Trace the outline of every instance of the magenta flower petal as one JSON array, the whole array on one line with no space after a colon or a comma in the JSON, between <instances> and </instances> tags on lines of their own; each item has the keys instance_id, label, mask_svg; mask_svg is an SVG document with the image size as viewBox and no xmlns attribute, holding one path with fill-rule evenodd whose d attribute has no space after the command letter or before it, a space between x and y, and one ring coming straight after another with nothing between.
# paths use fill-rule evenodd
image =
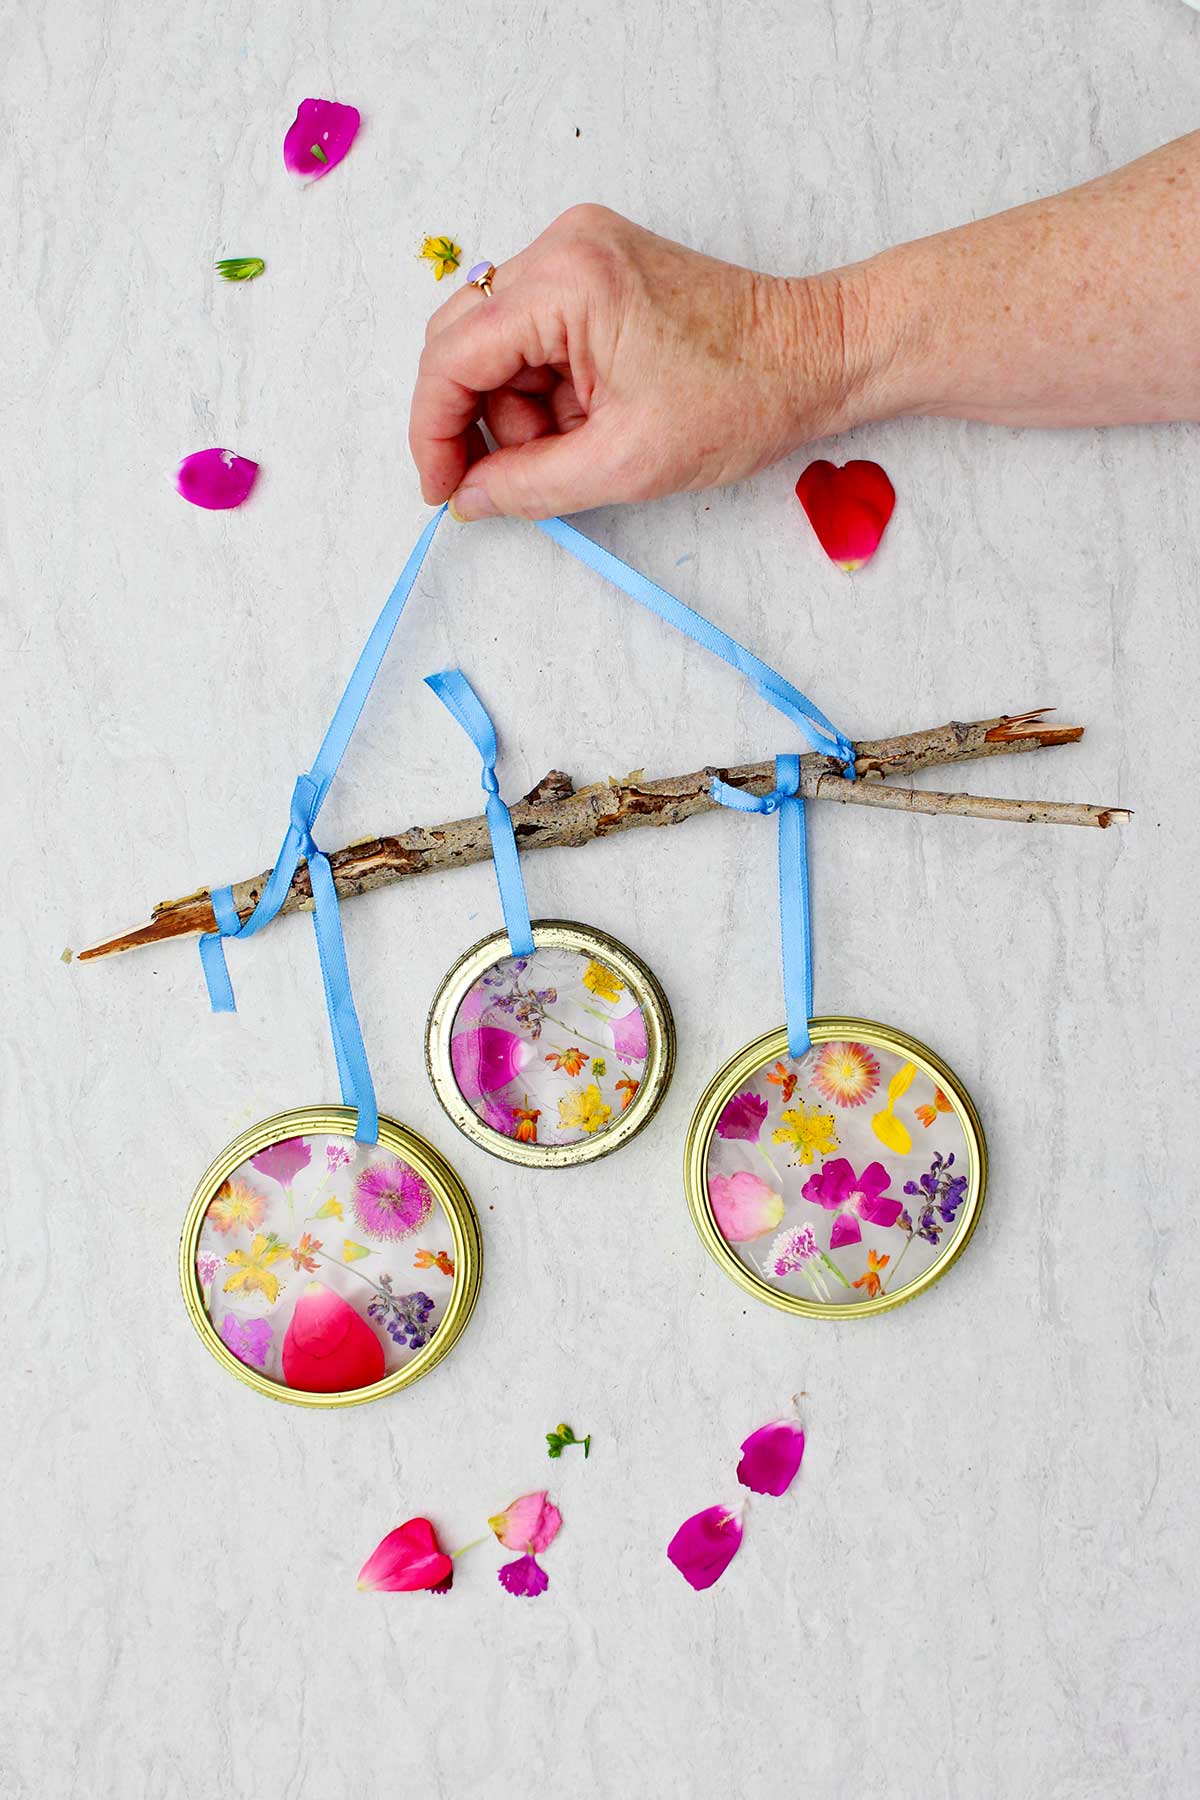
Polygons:
<instances>
[{"instance_id":1,"label":"magenta flower petal","mask_svg":"<svg viewBox=\"0 0 1200 1800\"><path fill-rule=\"evenodd\" d=\"M746 1091L734 1096L725 1106L717 1122L716 1131L724 1139L738 1139L757 1143L769 1110L767 1101L751 1091Z\"/></svg>"},{"instance_id":2,"label":"magenta flower petal","mask_svg":"<svg viewBox=\"0 0 1200 1800\"><path fill-rule=\"evenodd\" d=\"M830 1249L835 1250L861 1241L861 1229L857 1217L851 1211L840 1211L834 1221L830 1236Z\"/></svg>"},{"instance_id":3,"label":"magenta flower petal","mask_svg":"<svg viewBox=\"0 0 1200 1800\"><path fill-rule=\"evenodd\" d=\"M562 1523L561 1511L548 1499L547 1491L541 1490L521 1496L500 1513L488 1519L489 1527L506 1548L532 1552L544 1552L557 1535Z\"/></svg>"},{"instance_id":4,"label":"magenta flower petal","mask_svg":"<svg viewBox=\"0 0 1200 1800\"><path fill-rule=\"evenodd\" d=\"M873 1199L884 1192L889 1185L891 1177L883 1165L878 1162L873 1162L866 1167L858 1178L856 1185L868 1199Z\"/></svg>"},{"instance_id":5,"label":"magenta flower petal","mask_svg":"<svg viewBox=\"0 0 1200 1800\"><path fill-rule=\"evenodd\" d=\"M211 510L226 510L242 505L254 485L259 465L226 449L212 448L190 454L180 463L176 478L177 491L184 499L197 506Z\"/></svg>"},{"instance_id":6,"label":"magenta flower petal","mask_svg":"<svg viewBox=\"0 0 1200 1800\"><path fill-rule=\"evenodd\" d=\"M667 1557L696 1591L707 1589L718 1580L740 1548L743 1530L739 1516L723 1506L712 1506L689 1518L678 1530L667 1548Z\"/></svg>"},{"instance_id":7,"label":"magenta flower petal","mask_svg":"<svg viewBox=\"0 0 1200 1800\"><path fill-rule=\"evenodd\" d=\"M636 1006L621 1017L609 1019L607 1023L616 1055L624 1063L645 1062L649 1053L648 1040L644 1016L640 1008Z\"/></svg>"},{"instance_id":8,"label":"magenta flower petal","mask_svg":"<svg viewBox=\"0 0 1200 1800\"><path fill-rule=\"evenodd\" d=\"M875 1197L864 1196L858 1208L858 1215L866 1222L885 1227L889 1227L895 1224L902 1209L902 1201L888 1197Z\"/></svg>"},{"instance_id":9,"label":"magenta flower petal","mask_svg":"<svg viewBox=\"0 0 1200 1800\"><path fill-rule=\"evenodd\" d=\"M506 1087L519 1076L536 1054L532 1045L515 1033L501 1027L478 1026L456 1034L451 1041L451 1059L456 1083L465 1099L472 1102Z\"/></svg>"},{"instance_id":10,"label":"magenta flower petal","mask_svg":"<svg viewBox=\"0 0 1200 1800\"><path fill-rule=\"evenodd\" d=\"M311 1147L303 1138L293 1137L271 1145L250 1158L252 1166L265 1175L273 1179L285 1188L289 1187L301 1171L310 1165L312 1153Z\"/></svg>"},{"instance_id":11,"label":"magenta flower petal","mask_svg":"<svg viewBox=\"0 0 1200 1800\"><path fill-rule=\"evenodd\" d=\"M450 1587L453 1576L453 1562L441 1549L434 1528L428 1519L417 1517L393 1530L379 1544L360 1570L358 1584L360 1589L391 1592L430 1590L444 1592Z\"/></svg>"},{"instance_id":12,"label":"magenta flower petal","mask_svg":"<svg viewBox=\"0 0 1200 1800\"><path fill-rule=\"evenodd\" d=\"M792 1419L773 1421L751 1434L741 1445L743 1454L737 1469L738 1482L755 1492L779 1496L786 1492L800 1467L805 1447L805 1435L798 1422Z\"/></svg>"},{"instance_id":13,"label":"magenta flower petal","mask_svg":"<svg viewBox=\"0 0 1200 1800\"><path fill-rule=\"evenodd\" d=\"M835 1210L843 1204L854 1186L855 1178L852 1166L847 1159L839 1157L825 1162L821 1169L804 1184L802 1192L804 1198L828 1210Z\"/></svg>"},{"instance_id":14,"label":"magenta flower petal","mask_svg":"<svg viewBox=\"0 0 1200 1800\"><path fill-rule=\"evenodd\" d=\"M324 176L345 157L354 141L360 125L360 114L356 108L327 100L308 98L301 101L295 119L284 139L284 164L290 173L315 179Z\"/></svg>"},{"instance_id":15,"label":"magenta flower petal","mask_svg":"<svg viewBox=\"0 0 1200 1800\"><path fill-rule=\"evenodd\" d=\"M501 1566L497 1572L497 1578L506 1591L516 1596L535 1597L544 1592L549 1584L548 1576L538 1563L533 1555L529 1554Z\"/></svg>"}]
</instances>

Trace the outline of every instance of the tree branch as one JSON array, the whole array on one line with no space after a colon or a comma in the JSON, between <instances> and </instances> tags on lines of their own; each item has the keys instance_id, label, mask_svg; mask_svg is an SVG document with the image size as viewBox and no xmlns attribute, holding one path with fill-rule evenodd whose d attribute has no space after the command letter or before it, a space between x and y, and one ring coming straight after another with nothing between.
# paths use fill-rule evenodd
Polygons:
<instances>
[{"instance_id":1,"label":"tree branch","mask_svg":"<svg viewBox=\"0 0 1200 1800\"><path fill-rule=\"evenodd\" d=\"M831 758L811 753L801 757L801 791L805 797L894 810L1026 822L1108 827L1132 816L1125 810L1082 803L1031 802L886 787L886 778L934 766L1075 743L1083 737L1083 728L1048 723L1043 710L971 723L951 722L935 729L856 744L856 782L848 782ZM627 829L675 824L717 808L709 793L714 776L754 794L766 794L776 785L772 761L724 768L711 768L647 783L640 772L575 789L570 776L554 770L510 810L521 851L585 844ZM339 897L346 898L413 876L491 859L486 817L481 816L360 841L328 855ZM209 889L156 905L149 923L81 952L78 961L91 960L130 948L216 929ZM233 897L241 920L250 916L270 871L234 884ZM297 869L281 911L312 910L312 895L306 864Z\"/></svg>"}]
</instances>

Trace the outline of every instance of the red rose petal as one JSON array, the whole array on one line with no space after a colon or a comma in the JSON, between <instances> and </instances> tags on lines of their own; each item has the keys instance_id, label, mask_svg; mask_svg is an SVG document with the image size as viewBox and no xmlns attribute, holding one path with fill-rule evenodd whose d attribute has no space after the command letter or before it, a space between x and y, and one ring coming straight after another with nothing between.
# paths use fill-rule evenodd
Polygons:
<instances>
[{"instance_id":1,"label":"red rose petal","mask_svg":"<svg viewBox=\"0 0 1200 1800\"><path fill-rule=\"evenodd\" d=\"M877 463L855 459L840 468L825 460L814 461L803 471L794 489L826 554L848 572L860 568L875 553L895 505L895 491L885 471Z\"/></svg>"},{"instance_id":2,"label":"red rose petal","mask_svg":"<svg viewBox=\"0 0 1200 1800\"><path fill-rule=\"evenodd\" d=\"M300 1293L282 1345L283 1376L288 1387L307 1392L338 1392L361 1388L382 1379L385 1369L383 1347L372 1329L344 1299L318 1282L312 1282Z\"/></svg>"}]
</instances>

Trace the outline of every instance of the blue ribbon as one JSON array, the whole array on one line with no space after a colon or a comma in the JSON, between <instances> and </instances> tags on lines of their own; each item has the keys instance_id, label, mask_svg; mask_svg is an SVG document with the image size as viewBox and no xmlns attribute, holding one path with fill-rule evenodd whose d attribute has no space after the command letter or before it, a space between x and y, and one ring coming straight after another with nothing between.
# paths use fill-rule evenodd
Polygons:
<instances>
[{"instance_id":1,"label":"blue ribbon","mask_svg":"<svg viewBox=\"0 0 1200 1800\"><path fill-rule=\"evenodd\" d=\"M767 795L758 796L714 778L710 793L719 804L746 813L779 814L778 848L780 908L784 991L789 1052L793 1058L801 1058L811 1047L809 1024L813 1010L810 903L804 802L800 789L800 757L795 754L776 756L776 788Z\"/></svg>"},{"instance_id":2,"label":"blue ribbon","mask_svg":"<svg viewBox=\"0 0 1200 1800\"><path fill-rule=\"evenodd\" d=\"M327 857L319 850L311 834L360 716L445 508L437 510L420 536L374 626L342 696L310 771L298 777L292 795L289 825L272 873L252 913L242 922L229 886L212 890L211 899L218 930L200 938L200 953L212 1010L228 1012L236 1009L222 939L254 936L279 913L301 858L307 860L314 903L313 920L343 1103L357 1110L356 1138L367 1145L378 1141L378 1115L375 1093L351 990L335 883Z\"/></svg>"},{"instance_id":3,"label":"blue ribbon","mask_svg":"<svg viewBox=\"0 0 1200 1800\"><path fill-rule=\"evenodd\" d=\"M534 943L524 881L510 812L500 794L496 770L498 749L496 733L491 718L461 670L449 669L427 676L425 681L473 742L483 761L481 784L486 794L486 812L496 877L512 956L527 957L533 955Z\"/></svg>"}]
</instances>

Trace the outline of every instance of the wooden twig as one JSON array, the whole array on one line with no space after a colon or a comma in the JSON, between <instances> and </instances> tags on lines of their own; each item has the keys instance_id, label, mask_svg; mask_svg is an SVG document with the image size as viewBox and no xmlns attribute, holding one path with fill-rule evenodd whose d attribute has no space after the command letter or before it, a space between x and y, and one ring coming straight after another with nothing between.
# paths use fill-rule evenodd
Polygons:
<instances>
[{"instance_id":1,"label":"wooden twig","mask_svg":"<svg viewBox=\"0 0 1200 1800\"><path fill-rule=\"evenodd\" d=\"M806 798L914 812L1005 820L1105 827L1127 821L1128 811L1079 803L1027 802L884 786L886 778L935 766L1074 743L1083 737L1083 728L1047 722L1044 708L1031 712L970 723L953 722L934 729L855 745L857 782L847 782L830 758L810 753L801 758L801 789ZM520 850L581 845L627 829L675 824L716 807L709 790L714 776L754 794L768 793L775 784L774 761L707 769L646 783L640 773L576 789L569 775L553 770L511 812ZM487 819L481 816L359 841L328 856L340 898L350 897L413 876L491 859ZM79 961L216 928L209 889L156 905L149 923L80 952ZM270 872L233 884L234 902L243 921L251 914ZM300 864L281 911L312 910L312 897L307 866Z\"/></svg>"}]
</instances>

